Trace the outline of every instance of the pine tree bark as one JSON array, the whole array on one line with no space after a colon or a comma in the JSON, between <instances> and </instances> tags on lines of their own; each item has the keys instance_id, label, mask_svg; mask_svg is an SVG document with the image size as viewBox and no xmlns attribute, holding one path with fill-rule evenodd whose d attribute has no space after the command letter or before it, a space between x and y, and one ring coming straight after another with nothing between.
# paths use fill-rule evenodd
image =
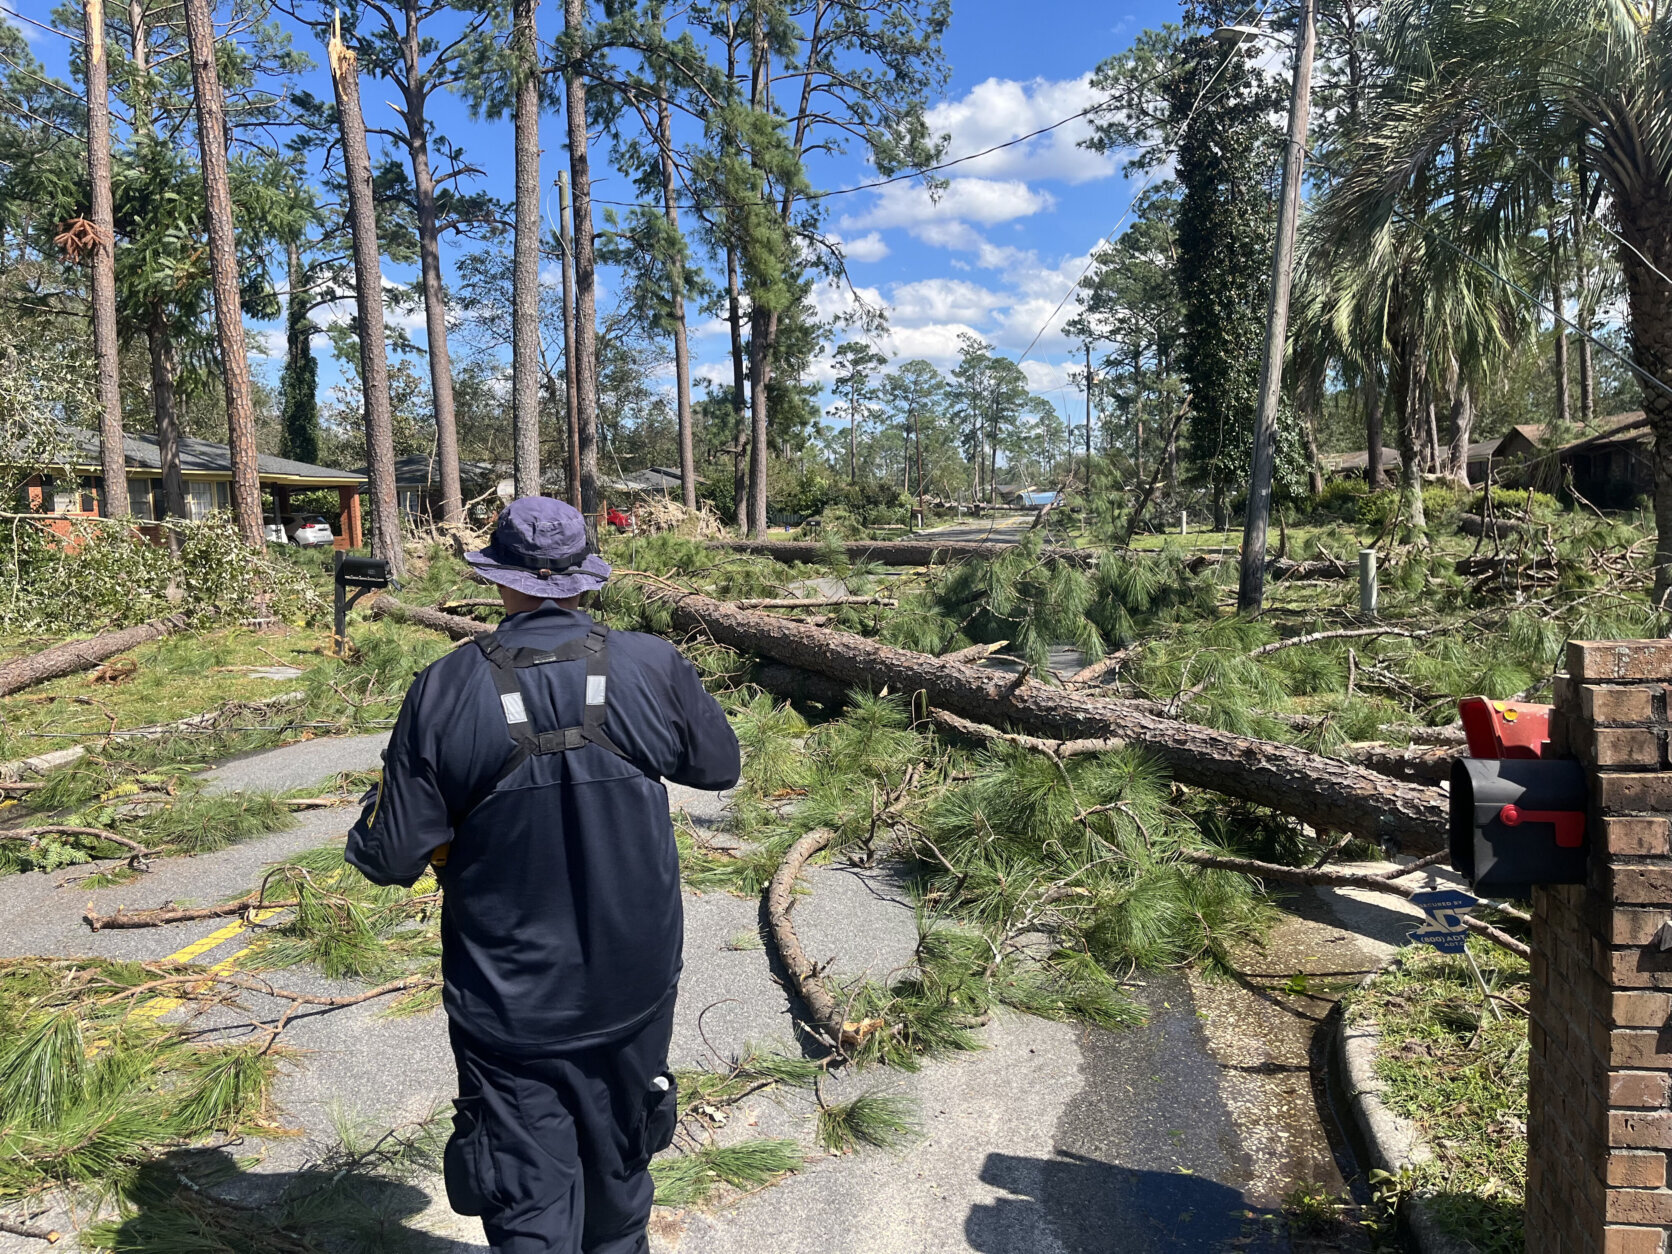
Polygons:
<instances>
[{"instance_id":1,"label":"pine tree bark","mask_svg":"<svg viewBox=\"0 0 1672 1254\"><path fill-rule=\"evenodd\" d=\"M541 452L539 422L539 254L540 220L539 71L535 31L537 0L514 0L511 41L516 79L514 118L515 148L515 209L512 290L512 374L514 493L518 498L541 493Z\"/></svg>"},{"instance_id":2,"label":"pine tree bark","mask_svg":"<svg viewBox=\"0 0 1672 1254\"><path fill-rule=\"evenodd\" d=\"M749 366L751 427L749 467L750 471L749 507L750 536L764 540L767 530L767 438L769 422L768 401L771 366L777 332L778 314L776 310L768 311L757 307L751 311Z\"/></svg>"},{"instance_id":3,"label":"pine tree bark","mask_svg":"<svg viewBox=\"0 0 1672 1254\"><path fill-rule=\"evenodd\" d=\"M101 513L107 517L124 517L130 515L119 383L119 362L114 265L115 234L111 183L111 144L108 90L109 63L105 43L103 0L86 0L84 15L84 59L87 89L88 131L87 159L91 194L91 220L97 236L89 255L91 273L90 298L100 416L99 423L100 455L103 489L100 494Z\"/></svg>"},{"instance_id":4,"label":"pine tree bark","mask_svg":"<svg viewBox=\"0 0 1672 1254\"><path fill-rule=\"evenodd\" d=\"M388 384L382 283L370 164L358 84L357 56L334 34L327 47L341 131L355 270L359 344L371 513L373 554L388 561L392 575L404 574L404 558L395 481L392 424Z\"/></svg>"},{"instance_id":5,"label":"pine tree bark","mask_svg":"<svg viewBox=\"0 0 1672 1254\"><path fill-rule=\"evenodd\" d=\"M586 520L589 545L596 549L599 523L596 274L584 66L576 64L567 72L567 119L573 203L575 286L575 361L581 508ZM587 0L565 0L565 31L570 43L568 55L573 59L588 46Z\"/></svg>"},{"instance_id":6,"label":"pine tree bark","mask_svg":"<svg viewBox=\"0 0 1672 1254\"><path fill-rule=\"evenodd\" d=\"M0 698L34 685L89 669L114 656L184 628L187 623L185 615L178 615L86 639L63 642L41 651L0 664Z\"/></svg>"},{"instance_id":7,"label":"pine tree bark","mask_svg":"<svg viewBox=\"0 0 1672 1254\"><path fill-rule=\"evenodd\" d=\"M565 391L567 444L566 455L566 499L578 512L581 508L579 456L579 435L577 382L574 343L575 328L574 307L573 241L571 227L571 209L567 171L560 169L558 174L559 206L558 234L561 257L561 318L564 340Z\"/></svg>"},{"instance_id":8,"label":"pine tree bark","mask_svg":"<svg viewBox=\"0 0 1672 1254\"><path fill-rule=\"evenodd\" d=\"M889 647L849 633L813 627L763 612L739 610L709 598L647 589L646 596L667 602L677 631L696 633L733 648L821 674L851 688L918 694L915 699L960 716L989 724L1007 723L1028 734L1062 740L1115 739L1153 755L1178 782L1275 809L1317 827L1398 843L1407 852L1429 853L1446 847L1448 814L1445 794L1437 789L1397 782L1375 772L1288 745L1240 737L1161 716L1139 703L1069 693L1008 674Z\"/></svg>"},{"instance_id":9,"label":"pine tree bark","mask_svg":"<svg viewBox=\"0 0 1672 1254\"><path fill-rule=\"evenodd\" d=\"M749 534L749 497L746 452L749 441L746 428L745 373L739 264L736 247L728 242L726 250L728 277L728 319L733 377L733 409L736 426L736 438L734 444L734 521L740 536Z\"/></svg>"},{"instance_id":10,"label":"pine tree bark","mask_svg":"<svg viewBox=\"0 0 1672 1254\"><path fill-rule=\"evenodd\" d=\"M265 549L251 382L243 324L233 215L228 174L228 134L222 90L215 59L215 37L209 0L183 0L193 79L201 165L205 190L208 244L217 332L227 413L232 480L231 495L235 524L246 543L257 550Z\"/></svg>"},{"instance_id":11,"label":"pine tree bark","mask_svg":"<svg viewBox=\"0 0 1672 1254\"><path fill-rule=\"evenodd\" d=\"M669 272L672 330L675 355L676 404L682 499L685 508L695 510L697 503L694 457L691 384L685 302L684 257L677 254L670 259ZM661 179L665 215L676 247L683 248L683 238L680 234L673 150L672 115L666 81L659 83L657 100Z\"/></svg>"},{"instance_id":12,"label":"pine tree bark","mask_svg":"<svg viewBox=\"0 0 1672 1254\"><path fill-rule=\"evenodd\" d=\"M159 303L153 304L147 333L154 414L162 474L165 517L182 518L187 517L183 477L180 463L176 387L178 372L177 352L167 317Z\"/></svg>"},{"instance_id":13,"label":"pine tree bark","mask_svg":"<svg viewBox=\"0 0 1672 1254\"><path fill-rule=\"evenodd\" d=\"M420 58L419 11L417 0L405 0L401 51L406 70L403 117L413 171L422 283L425 302L427 352L431 376L442 521L456 526L464 521L453 386L447 337L447 319L439 250L439 228L436 206L436 188L427 146L426 102L429 89L424 80ZM518 185L519 229L521 208L521 181Z\"/></svg>"}]
</instances>

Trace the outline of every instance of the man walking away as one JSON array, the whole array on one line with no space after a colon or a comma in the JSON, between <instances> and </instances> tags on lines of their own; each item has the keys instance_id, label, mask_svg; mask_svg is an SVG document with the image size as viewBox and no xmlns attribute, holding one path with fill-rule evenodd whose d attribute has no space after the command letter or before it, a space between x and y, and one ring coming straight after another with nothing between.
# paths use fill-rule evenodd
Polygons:
<instances>
[{"instance_id":1,"label":"man walking away","mask_svg":"<svg viewBox=\"0 0 1672 1254\"><path fill-rule=\"evenodd\" d=\"M583 518L566 502L525 496L502 512L488 547L466 559L498 588L508 614L496 631L452 652L415 677L385 753L383 779L348 838L347 859L375 883L412 885L433 862L442 888L443 997L459 1079L454 1128L444 1156L447 1193L455 1211L480 1217L496 1254L647 1254L653 1187L647 1164L673 1136L677 1100L667 1062L683 932L678 859L663 779L711 791L736 784L740 749L723 712L677 649L653 635L608 630L577 608L582 595L603 586L611 567L587 549Z\"/></svg>"}]
</instances>

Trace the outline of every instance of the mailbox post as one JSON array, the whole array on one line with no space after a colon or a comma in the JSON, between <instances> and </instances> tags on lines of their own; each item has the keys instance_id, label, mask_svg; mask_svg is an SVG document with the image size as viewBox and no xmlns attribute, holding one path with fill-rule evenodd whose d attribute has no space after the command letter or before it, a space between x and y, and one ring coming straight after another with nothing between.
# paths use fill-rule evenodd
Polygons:
<instances>
[{"instance_id":1,"label":"mailbox post","mask_svg":"<svg viewBox=\"0 0 1672 1254\"><path fill-rule=\"evenodd\" d=\"M369 590L385 588L390 585L389 563L384 559L351 557L339 550L334 552L332 567L334 590L334 626L333 645L338 655L342 657L346 644L346 613Z\"/></svg>"}]
</instances>

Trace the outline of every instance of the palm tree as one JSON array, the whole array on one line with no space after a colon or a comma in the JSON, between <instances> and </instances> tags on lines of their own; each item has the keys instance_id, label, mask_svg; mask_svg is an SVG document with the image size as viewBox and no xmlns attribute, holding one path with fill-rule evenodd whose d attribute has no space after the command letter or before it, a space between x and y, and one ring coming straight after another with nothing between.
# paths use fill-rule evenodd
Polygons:
<instances>
[{"instance_id":1,"label":"palm tree","mask_svg":"<svg viewBox=\"0 0 1672 1254\"><path fill-rule=\"evenodd\" d=\"M1470 150L1456 177L1474 205L1475 233L1454 244L1478 256L1482 244L1528 232L1559 193L1553 171L1570 154L1607 190L1619 229L1615 239L1627 290L1629 328L1646 411L1655 437L1655 511L1657 530L1655 597L1663 605L1672 589L1672 120L1672 8L1629 0L1498 0L1487 6L1468 0L1394 0L1381 11L1381 35L1391 72L1370 115L1379 119L1375 133L1365 136L1349 180L1357 207L1387 219L1412 180L1462 135ZM1471 265L1457 254L1453 266Z\"/></svg>"}]
</instances>

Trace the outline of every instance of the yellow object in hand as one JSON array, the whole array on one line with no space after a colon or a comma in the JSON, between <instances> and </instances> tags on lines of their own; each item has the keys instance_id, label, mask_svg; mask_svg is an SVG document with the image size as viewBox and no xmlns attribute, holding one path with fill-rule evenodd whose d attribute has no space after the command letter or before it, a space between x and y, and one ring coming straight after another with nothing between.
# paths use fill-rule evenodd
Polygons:
<instances>
[{"instance_id":1,"label":"yellow object in hand","mask_svg":"<svg viewBox=\"0 0 1672 1254\"><path fill-rule=\"evenodd\" d=\"M442 844L434 849L429 858L430 866L441 867L446 865L450 848L450 842Z\"/></svg>"}]
</instances>

